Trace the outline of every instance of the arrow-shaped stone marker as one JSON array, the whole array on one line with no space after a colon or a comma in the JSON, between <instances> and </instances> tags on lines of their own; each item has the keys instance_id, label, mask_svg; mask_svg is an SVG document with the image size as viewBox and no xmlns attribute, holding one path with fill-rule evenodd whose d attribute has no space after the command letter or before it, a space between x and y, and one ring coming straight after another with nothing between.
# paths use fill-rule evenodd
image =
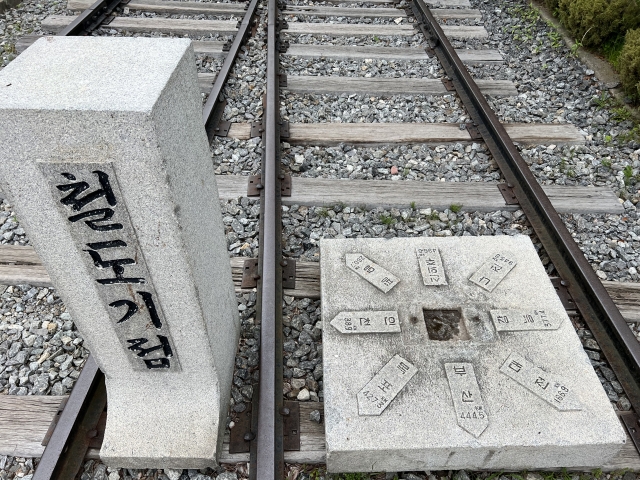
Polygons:
<instances>
[{"instance_id":1,"label":"arrow-shaped stone marker","mask_svg":"<svg viewBox=\"0 0 640 480\"><path fill-rule=\"evenodd\" d=\"M474 436L479 437L490 423L488 417L481 394L472 363L445 363L445 369L453 401L458 425Z\"/></svg>"},{"instance_id":2,"label":"arrow-shaped stone marker","mask_svg":"<svg viewBox=\"0 0 640 480\"><path fill-rule=\"evenodd\" d=\"M575 394L565 381L556 376L551 375L516 353L512 353L500 368L500 372L506 375L557 409L563 411L572 411L582 410L581 404Z\"/></svg>"},{"instance_id":3,"label":"arrow-shaped stone marker","mask_svg":"<svg viewBox=\"0 0 640 480\"><path fill-rule=\"evenodd\" d=\"M519 331L542 330L554 330L558 329L561 323L562 319L556 315L549 314L544 310L532 309L530 310L490 310L491 316L497 331Z\"/></svg>"},{"instance_id":4,"label":"arrow-shaped stone marker","mask_svg":"<svg viewBox=\"0 0 640 480\"><path fill-rule=\"evenodd\" d=\"M487 291L492 292L496 287L516 265L517 263L510 254L504 254L499 252L493 255L469 278L469 280Z\"/></svg>"},{"instance_id":5,"label":"arrow-shaped stone marker","mask_svg":"<svg viewBox=\"0 0 640 480\"><path fill-rule=\"evenodd\" d=\"M373 262L362 254L346 254L345 258L347 267L356 273L376 287L385 293L388 293L393 287L399 283L400 279L385 269Z\"/></svg>"},{"instance_id":6,"label":"arrow-shaped stone marker","mask_svg":"<svg viewBox=\"0 0 640 480\"><path fill-rule=\"evenodd\" d=\"M340 312L330 323L340 332L346 334L386 333L397 333L401 331L397 311L357 311L355 312Z\"/></svg>"},{"instance_id":7,"label":"arrow-shaped stone marker","mask_svg":"<svg viewBox=\"0 0 640 480\"><path fill-rule=\"evenodd\" d=\"M446 278L440 254L438 248L416 248L416 254L418 258L419 265L423 280L424 285L427 286L448 285Z\"/></svg>"},{"instance_id":8,"label":"arrow-shaped stone marker","mask_svg":"<svg viewBox=\"0 0 640 480\"><path fill-rule=\"evenodd\" d=\"M403 358L396 354L357 394L358 412L360 416L379 416L399 393L417 372L417 368Z\"/></svg>"}]
</instances>

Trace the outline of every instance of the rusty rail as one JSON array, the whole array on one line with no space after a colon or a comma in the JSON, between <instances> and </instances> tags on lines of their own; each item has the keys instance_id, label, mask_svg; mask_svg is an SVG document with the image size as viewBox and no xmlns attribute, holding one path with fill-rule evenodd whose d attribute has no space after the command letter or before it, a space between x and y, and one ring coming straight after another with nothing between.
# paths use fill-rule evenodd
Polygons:
<instances>
[{"instance_id":1,"label":"rusty rail","mask_svg":"<svg viewBox=\"0 0 640 480\"><path fill-rule=\"evenodd\" d=\"M263 123L263 153L262 174L259 270L261 288L258 301L261 322L260 377L257 422L258 427L256 449L252 448L251 473L253 479L276 480L284 479L283 408L282 385L283 381L282 338L282 274L281 221L280 116L279 83L278 16L278 0L268 0L267 63L267 83Z\"/></svg>"},{"instance_id":2,"label":"rusty rail","mask_svg":"<svg viewBox=\"0 0 640 480\"><path fill-rule=\"evenodd\" d=\"M636 412L640 412L640 345L580 249L573 239L556 211L469 73L423 0L413 0L412 8L420 27L454 86L464 105L508 183L513 190L522 209L571 295L577 307L616 374Z\"/></svg>"}]
</instances>

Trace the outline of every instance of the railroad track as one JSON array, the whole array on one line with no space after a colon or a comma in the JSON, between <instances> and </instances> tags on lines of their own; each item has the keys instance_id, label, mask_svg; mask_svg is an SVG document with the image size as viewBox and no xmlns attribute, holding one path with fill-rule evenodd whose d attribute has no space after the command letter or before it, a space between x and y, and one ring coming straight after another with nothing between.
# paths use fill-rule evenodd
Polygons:
<instances>
[{"instance_id":1,"label":"railroad track","mask_svg":"<svg viewBox=\"0 0 640 480\"><path fill-rule=\"evenodd\" d=\"M293 355L279 355L295 317L287 305L319 299L319 270L315 232L298 231L302 246L282 243L281 224L286 235L296 230L296 223L314 218L319 225L331 219L330 211L363 217L372 212L411 210L418 217L420 210L441 212L433 221L462 216L466 212L511 212L521 232L530 234L548 260L549 272L561 277L573 300L567 307L583 335L592 336L616 374L632 406L639 408L638 363L640 348L627 323L640 320L638 284L600 282L562 222L559 213L621 215L624 210L609 187L540 186L514 144L580 145L586 141L584 132L570 124L500 123L482 95L515 96L518 92L513 81L486 79L473 80L465 65L500 65L505 59L494 49L453 48L449 39L483 39L489 35L481 24L481 13L464 0L447 0L431 10L420 0L404 4L405 11L381 0L366 2L375 6L287 5L281 12L276 1L268 1L266 20L259 28L266 39L266 78L261 123L242 122L225 108L221 95L243 41L247 36L258 0L246 5L142 0L110 8L154 12L158 17L117 16L101 29L181 35L236 35L227 53L222 40L199 40L193 45L197 54L225 60L216 74L200 73L201 88L206 97L203 117L215 153L218 143L235 142L244 145L261 135L262 162L243 164L238 175L219 175L218 184L222 201L247 196L247 174L261 174L252 180L261 199L257 308L260 322L260 377L258 402L254 402L254 424L248 423L250 453L223 453L222 463L250 462L253 478L284 478L285 463L322 463L324 459L323 426L308 420L309 413L322 410L321 402L300 402L300 450L286 450L283 440L286 418L285 399L296 398L311 382L307 373L303 388L294 388L290 377ZM316 163L305 155L311 148L375 157L375 150L409 145L454 145L471 148L488 158L485 182L449 182L425 180L409 171L402 180L396 166L366 172L327 161ZM73 476L86 455L70 448L73 459L61 454L73 441L77 422L92 404L87 396L98 389L99 371L89 363L63 413L35 476L39 478ZM0 283L11 284L52 285L32 248L7 246L0 248ZM347 122L331 122L331 113L306 115L304 107L318 98L340 109L339 100L351 95L373 98L364 114L340 117ZM419 109L426 115L421 123L401 121L403 115L380 117L377 100L391 96L400 105L407 93L424 99ZM110 14L103 10L96 20L87 9L76 18L51 16L42 27L69 34L88 25L97 28ZM28 398L44 410L30 442L23 442L23 452L39 453L37 438L57 409L56 400ZM606 469L640 468L640 459L632 442ZM384 68L410 65L414 61L434 78L427 79L415 72L399 78ZM242 287L243 258L231 258L238 294L249 294L254 290ZM283 285L282 267L291 260L283 257L283 248L287 257L296 257L294 286ZM173 15L243 16L239 31L235 20L167 18ZM309 65L332 60L341 75L318 76L318 68ZM6 398L14 410L34 408L18 398ZM378 230L362 231L371 237L389 234L388 221ZM322 175L342 170L349 182ZM426 231L411 227L395 229L414 236ZM68 3L72 11L90 7L76 0ZM97 450L84 441L88 458L97 458ZM442 114L428 117L433 105L444 106ZM431 234L453 235L450 229L432 229ZM308 74L300 74L300 61L308 61ZM350 61L361 71L350 70L340 71ZM375 66L381 75L360 74ZM504 196L497 186L498 180L508 185ZM18 48L26 48L33 38L25 38ZM223 158L217 160L221 167L232 163ZM627 418L637 427L637 418L628 413ZM371 37L382 45L369 45ZM109 6L92 6L95 11Z\"/></svg>"}]
</instances>

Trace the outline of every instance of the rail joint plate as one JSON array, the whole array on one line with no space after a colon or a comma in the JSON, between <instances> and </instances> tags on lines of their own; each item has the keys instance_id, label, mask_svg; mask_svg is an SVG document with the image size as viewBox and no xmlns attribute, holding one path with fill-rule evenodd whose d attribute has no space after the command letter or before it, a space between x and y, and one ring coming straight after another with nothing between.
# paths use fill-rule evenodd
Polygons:
<instances>
[{"instance_id":1,"label":"rail joint plate","mask_svg":"<svg viewBox=\"0 0 640 480\"><path fill-rule=\"evenodd\" d=\"M299 402L293 401L285 401L282 413L283 419L283 442L285 451L300 451L300 415Z\"/></svg>"},{"instance_id":2,"label":"rail joint plate","mask_svg":"<svg viewBox=\"0 0 640 480\"><path fill-rule=\"evenodd\" d=\"M258 267L258 258L249 258L244 261L243 268L242 277L241 288L253 288L257 287L257 282L259 278Z\"/></svg>"},{"instance_id":3,"label":"rail joint plate","mask_svg":"<svg viewBox=\"0 0 640 480\"><path fill-rule=\"evenodd\" d=\"M295 289L296 281L296 262L294 259L288 258L282 260L282 287L286 289Z\"/></svg>"},{"instance_id":4,"label":"rail joint plate","mask_svg":"<svg viewBox=\"0 0 640 480\"><path fill-rule=\"evenodd\" d=\"M640 421L638 417L635 412L629 411L630 412L619 413L619 416L626 428L635 446L637 451L640 452Z\"/></svg>"},{"instance_id":5,"label":"rail joint plate","mask_svg":"<svg viewBox=\"0 0 640 480\"><path fill-rule=\"evenodd\" d=\"M558 277L552 277L551 279L552 283L561 302L565 310L572 311L576 311L577 307L574 300L569 292L567 283Z\"/></svg>"},{"instance_id":6,"label":"rail joint plate","mask_svg":"<svg viewBox=\"0 0 640 480\"><path fill-rule=\"evenodd\" d=\"M237 418L234 421L234 427L230 429L229 454L246 453L250 451L251 440L255 436L251 430L252 410L252 404L248 402L246 410L238 414Z\"/></svg>"},{"instance_id":7,"label":"rail joint plate","mask_svg":"<svg viewBox=\"0 0 640 480\"><path fill-rule=\"evenodd\" d=\"M515 205L519 204L519 203L512 186L506 183L501 183L497 185L497 186L505 201L505 205Z\"/></svg>"}]
</instances>

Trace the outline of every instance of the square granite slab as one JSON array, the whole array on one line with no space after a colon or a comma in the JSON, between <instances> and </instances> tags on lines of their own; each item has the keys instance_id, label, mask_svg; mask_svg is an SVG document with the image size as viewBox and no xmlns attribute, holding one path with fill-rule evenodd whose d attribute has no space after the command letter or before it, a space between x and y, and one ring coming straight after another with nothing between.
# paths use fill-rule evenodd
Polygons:
<instances>
[{"instance_id":1,"label":"square granite slab","mask_svg":"<svg viewBox=\"0 0 640 480\"><path fill-rule=\"evenodd\" d=\"M528 236L370 239L334 239L321 241L321 291L323 322L323 350L327 467L330 472L357 472L456 469L539 469L555 467L599 467L615 456L627 438Z\"/></svg>"}]
</instances>

